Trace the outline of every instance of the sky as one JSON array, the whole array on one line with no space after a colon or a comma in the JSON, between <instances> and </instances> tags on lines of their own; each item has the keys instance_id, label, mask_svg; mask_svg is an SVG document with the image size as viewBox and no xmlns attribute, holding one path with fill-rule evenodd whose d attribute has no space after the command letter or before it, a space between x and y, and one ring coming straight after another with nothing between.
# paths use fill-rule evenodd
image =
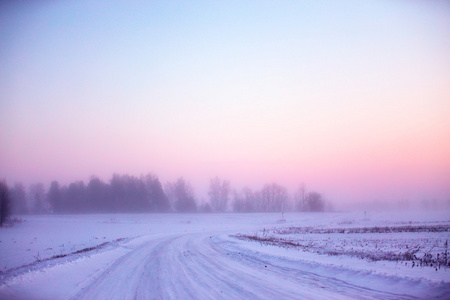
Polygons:
<instances>
[{"instance_id":1,"label":"sky","mask_svg":"<svg viewBox=\"0 0 450 300\"><path fill-rule=\"evenodd\" d=\"M0 4L0 176L10 184L20 181L26 184L56 180L64 184L96 175L106 181L115 173L135 175L154 173L165 183L181 176L191 182L198 197L205 197L210 178L217 176L230 180L234 188L249 186L256 189L267 183L276 182L285 186L292 192L302 183L310 190L320 191L331 202L419 200L424 199L450 199L450 4L445 1L80 1L5 1Z\"/></svg>"}]
</instances>

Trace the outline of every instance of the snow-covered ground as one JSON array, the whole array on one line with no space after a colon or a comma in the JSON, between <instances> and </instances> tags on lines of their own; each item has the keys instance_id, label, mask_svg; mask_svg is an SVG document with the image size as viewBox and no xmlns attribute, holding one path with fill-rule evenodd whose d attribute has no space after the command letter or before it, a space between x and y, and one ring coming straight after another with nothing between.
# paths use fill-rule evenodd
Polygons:
<instances>
[{"instance_id":1,"label":"snow-covered ground","mask_svg":"<svg viewBox=\"0 0 450 300\"><path fill-rule=\"evenodd\" d=\"M23 221L10 228L0 228L0 299L219 299L373 299L450 298L450 267L435 263L438 254L441 263L450 239L450 213L446 212L365 213L285 214L285 222L280 221L281 214L136 214L24 216ZM431 256L431 263L423 262Z\"/></svg>"}]
</instances>

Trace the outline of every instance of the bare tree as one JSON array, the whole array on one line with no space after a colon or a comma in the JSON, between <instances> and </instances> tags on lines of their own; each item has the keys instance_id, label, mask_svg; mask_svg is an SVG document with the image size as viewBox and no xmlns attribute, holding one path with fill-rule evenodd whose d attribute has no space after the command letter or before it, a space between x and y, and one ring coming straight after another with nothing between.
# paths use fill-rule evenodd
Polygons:
<instances>
[{"instance_id":1,"label":"bare tree","mask_svg":"<svg viewBox=\"0 0 450 300\"><path fill-rule=\"evenodd\" d=\"M212 209L209 203L202 203L204 204L200 205L199 210L200 212L205 213L211 213L212 211Z\"/></svg>"},{"instance_id":2,"label":"bare tree","mask_svg":"<svg viewBox=\"0 0 450 300\"><path fill-rule=\"evenodd\" d=\"M62 195L59 183L56 181L52 181L49 190L47 194L47 199L53 210L53 212L60 212L62 208Z\"/></svg>"},{"instance_id":3,"label":"bare tree","mask_svg":"<svg viewBox=\"0 0 450 300\"><path fill-rule=\"evenodd\" d=\"M210 198L210 203L214 211L223 212L227 210L229 198L230 190L230 182L226 180L222 181L217 177L210 180L210 188L208 194Z\"/></svg>"},{"instance_id":4,"label":"bare tree","mask_svg":"<svg viewBox=\"0 0 450 300\"><path fill-rule=\"evenodd\" d=\"M260 212L264 211L263 209L262 192L260 191L254 191L252 197L253 195L254 210L252 211L256 212Z\"/></svg>"},{"instance_id":5,"label":"bare tree","mask_svg":"<svg viewBox=\"0 0 450 300\"><path fill-rule=\"evenodd\" d=\"M197 205L194 197L193 190L190 184L181 177L174 184L174 186L175 208L177 212L195 212L197 209Z\"/></svg>"},{"instance_id":6,"label":"bare tree","mask_svg":"<svg viewBox=\"0 0 450 300\"><path fill-rule=\"evenodd\" d=\"M164 192L168 199L169 203L170 210L175 211L175 205L176 201L175 192L175 184L172 182L166 182L164 186Z\"/></svg>"},{"instance_id":7,"label":"bare tree","mask_svg":"<svg viewBox=\"0 0 450 300\"><path fill-rule=\"evenodd\" d=\"M233 194L233 211L236 212L254 212L258 210L256 201L259 199L259 193L253 193L253 192L249 187L245 187L240 191L234 191Z\"/></svg>"},{"instance_id":8,"label":"bare tree","mask_svg":"<svg viewBox=\"0 0 450 300\"><path fill-rule=\"evenodd\" d=\"M83 181L76 181L71 183L70 183L65 193L65 198L66 202L64 206L65 206L65 210L71 212L81 212L83 211L85 206L86 190L86 186Z\"/></svg>"},{"instance_id":9,"label":"bare tree","mask_svg":"<svg viewBox=\"0 0 450 300\"><path fill-rule=\"evenodd\" d=\"M4 223L6 222L10 215L10 210L11 200L9 190L7 185L5 181L0 181L0 227L3 227Z\"/></svg>"},{"instance_id":10,"label":"bare tree","mask_svg":"<svg viewBox=\"0 0 450 300\"><path fill-rule=\"evenodd\" d=\"M307 205L306 202L306 189L304 183L301 183L294 197L295 199L295 210L298 211L305 211Z\"/></svg>"},{"instance_id":11,"label":"bare tree","mask_svg":"<svg viewBox=\"0 0 450 300\"><path fill-rule=\"evenodd\" d=\"M23 184L19 182L16 182L14 186L10 189L11 201L11 210L12 214L24 214L28 213L28 210L26 198L26 193L25 188Z\"/></svg>"},{"instance_id":12,"label":"bare tree","mask_svg":"<svg viewBox=\"0 0 450 300\"><path fill-rule=\"evenodd\" d=\"M286 188L276 183L266 184L261 191L260 206L261 211L266 212L280 212L284 211L288 209L288 193Z\"/></svg>"},{"instance_id":13,"label":"bare tree","mask_svg":"<svg viewBox=\"0 0 450 300\"><path fill-rule=\"evenodd\" d=\"M311 192L307 194L306 199L307 206L307 210L311 212L323 212L325 207L325 202L321 194L316 192Z\"/></svg>"},{"instance_id":14,"label":"bare tree","mask_svg":"<svg viewBox=\"0 0 450 300\"><path fill-rule=\"evenodd\" d=\"M232 194L233 194L233 200L232 204L233 208L233 212L244 212L245 210L244 200L242 194L242 192L237 192L239 191L234 190Z\"/></svg>"},{"instance_id":15,"label":"bare tree","mask_svg":"<svg viewBox=\"0 0 450 300\"><path fill-rule=\"evenodd\" d=\"M38 183L30 186L29 190L31 198L33 202L34 203L33 208L34 213L40 214L45 212L46 210L45 195L45 191L44 186L42 183Z\"/></svg>"},{"instance_id":16,"label":"bare tree","mask_svg":"<svg viewBox=\"0 0 450 300\"><path fill-rule=\"evenodd\" d=\"M86 187L85 194L85 201L83 209L85 210L98 212L105 211L111 211L112 209L108 196L108 190L109 186L96 176L91 176L89 181Z\"/></svg>"},{"instance_id":17,"label":"bare tree","mask_svg":"<svg viewBox=\"0 0 450 300\"><path fill-rule=\"evenodd\" d=\"M165 212L170 210L170 204L168 198L164 192L161 184L158 178L153 175L149 174L140 179L145 182L147 193L148 199L150 203L152 211Z\"/></svg>"}]
</instances>

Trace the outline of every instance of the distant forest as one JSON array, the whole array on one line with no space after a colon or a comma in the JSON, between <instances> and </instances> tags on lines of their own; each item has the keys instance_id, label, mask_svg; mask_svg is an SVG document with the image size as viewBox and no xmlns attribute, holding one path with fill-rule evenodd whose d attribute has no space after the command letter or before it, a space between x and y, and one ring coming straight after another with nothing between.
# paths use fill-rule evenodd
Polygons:
<instances>
[{"instance_id":1,"label":"distant forest","mask_svg":"<svg viewBox=\"0 0 450 300\"><path fill-rule=\"evenodd\" d=\"M204 213L213 212L274 212L297 211L323 211L329 208L320 194L316 192L306 192L304 185L300 186L297 192L291 197L285 187L276 183L266 184L259 190L254 191L246 186L241 190L233 190L229 181L220 179L216 177L210 180L207 202L199 203L189 182L182 177L173 182L168 182L163 186L156 175L135 176L114 174L108 183L93 175L86 184L82 181L76 181L67 185L61 185L56 181L52 181L47 190L42 183L32 184L26 189L22 183L16 183L10 188L3 181L3 186L7 189L9 210L13 214L42 214L101 213L138 212L170 212L185 213L200 212Z\"/></svg>"}]
</instances>

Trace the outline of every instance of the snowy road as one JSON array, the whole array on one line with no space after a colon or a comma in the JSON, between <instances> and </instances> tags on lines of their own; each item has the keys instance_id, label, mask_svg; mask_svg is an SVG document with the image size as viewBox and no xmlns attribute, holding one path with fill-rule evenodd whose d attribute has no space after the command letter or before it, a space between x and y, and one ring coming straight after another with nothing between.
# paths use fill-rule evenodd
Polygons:
<instances>
[{"instance_id":1,"label":"snowy road","mask_svg":"<svg viewBox=\"0 0 450 300\"><path fill-rule=\"evenodd\" d=\"M416 297L408 295L379 291L312 272L302 270L298 264L237 248L231 241L201 234L171 236L145 243L118 260L100 276L91 282L76 295L73 299L266 299L341 299L345 298L360 299L411 299Z\"/></svg>"},{"instance_id":2,"label":"snowy road","mask_svg":"<svg viewBox=\"0 0 450 300\"><path fill-rule=\"evenodd\" d=\"M447 269L436 271L431 268L413 268L381 262L376 263L349 257L322 255L267 245L235 238L234 233L251 232L275 226L314 226L347 224L349 219L358 224L358 219L348 214L313 215L293 214L287 223L277 224L277 216L269 214L235 215L145 215L120 215L31 217L20 226L2 233L0 248L2 268L7 271L0 272L0 299L433 299L447 299L450 292L449 274ZM382 219L374 219L369 225L392 223L384 215ZM43 260L33 262L33 253L41 253ZM336 241L342 237L329 235Z\"/></svg>"}]
</instances>

